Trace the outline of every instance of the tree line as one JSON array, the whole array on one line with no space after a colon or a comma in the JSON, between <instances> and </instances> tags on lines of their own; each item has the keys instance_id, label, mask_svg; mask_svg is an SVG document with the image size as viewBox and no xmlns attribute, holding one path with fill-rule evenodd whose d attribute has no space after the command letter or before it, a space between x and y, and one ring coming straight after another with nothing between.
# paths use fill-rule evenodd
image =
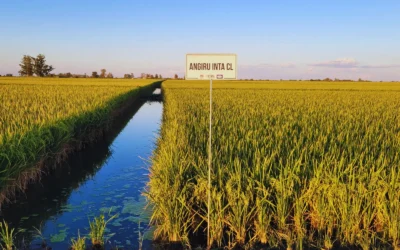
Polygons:
<instances>
[{"instance_id":1,"label":"tree line","mask_svg":"<svg viewBox=\"0 0 400 250\"><path fill-rule=\"evenodd\" d=\"M24 55L19 65L21 69L17 72L22 76L28 76L48 77L71 78L114 78L112 71L107 73L107 69L101 69L99 75L97 71L92 72L91 76L84 74L73 74L69 72L56 74L51 73L55 68L51 65L46 64L46 59L43 54L39 54L36 58L29 55ZM162 74L154 74L156 75L146 73L142 73L140 78L153 79L162 79ZM123 78L127 79L131 79L135 78L133 72L128 74L124 74ZM4 75L9 77L14 76L11 74ZM178 76L176 74L175 78Z\"/></svg>"},{"instance_id":2,"label":"tree line","mask_svg":"<svg viewBox=\"0 0 400 250\"><path fill-rule=\"evenodd\" d=\"M319 81L336 82L355 82L355 80L347 79L340 79L336 78L334 79L328 78L324 78L326 79L310 79L310 81ZM360 78L356 81L361 82L371 82L368 80L364 80Z\"/></svg>"},{"instance_id":3,"label":"tree line","mask_svg":"<svg viewBox=\"0 0 400 250\"><path fill-rule=\"evenodd\" d=\"M20 68L19 73L22 76L33 76L34 74L39 77L43 77L48 76L50 72L54 70L53 66L52 65L48 65L47 66L45 57L43 54L39 54L36 58L28 55L24 55L22 59L21 64L19 64Z\"/></svg>"},{"instance_id":4,"label":"tree line","mask_svg":"<svg viewBox=\"0 0 400 250\"><path fill-rule=\"evenodd\" d=\"M86 74L73 74L69 72L67 73L60 73L57 75L50 74L49 76L51 77L68 78L114 78L114 76L111 71L110 73L109 71L108 74L106 69L100 69L100 75L97 71L93 71L91 75L90 76L85 73ZM161 79L163 78L161 74L154 74L156 75L150 74L142 73L139 78L150 79ZM132 73L126 73L128 74L124 74L123 78L126 79L134 79L135 75Z\"/></svg>"},{"instance_id":5,"label":"tree line","mask_svg":"<svg viewBox=\"0 0 400 250\"><path fill-rule=\"evenodd\" d=\"M240 79L238 80L251 81L312 81L331 82L371 82L370 80L366 80L359 78L358 80L344 79L340 79L336 78L332 79L331 78L317 79L286 79L273 80L271 79L249 79L245 78L247 79ZM397 81L393 81L391 82L395 82ZM382 82L384 81L379 81Z\"/></svg>"}]
</instances>

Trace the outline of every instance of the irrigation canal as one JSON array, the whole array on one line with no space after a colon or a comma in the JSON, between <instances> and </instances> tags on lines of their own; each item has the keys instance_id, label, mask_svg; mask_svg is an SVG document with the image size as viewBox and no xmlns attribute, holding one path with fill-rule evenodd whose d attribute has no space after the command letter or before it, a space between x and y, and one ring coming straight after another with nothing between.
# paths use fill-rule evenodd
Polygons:
<instances>
[{"instance_id":1,"label":"irrigation canal","mask_svg":"<svg viewBox=\"0 0 400 250\"><path fill-rule=\"evenodd\" d=\"M26 230L18 234L17 242L20 247L24 245L32 249L42 249L43 240L53 249L69 249L71 238L76 238L79 229L81 236L87 235L89 231L89 220L101 213L119 214L117 218L113 219L108 225L106 234L109 238L106 244L106 250L117 246L127 249L139 249L139 232L144 236L143 249L151 249L151 230L148 226L149 214L143 212L145 201L141 194L148 180L148 161L154 149L160 126L163 106L158 97L152 96L151 101L142 100L118 121L114 128L99 142L71 156L68 161L42 178L40 183L30 185L26 193L22 196L18 197L16 202L2 207L0 219L5 219L11 226ZM156 89L154 94L160 94L160 89Z\"/></svg>"}]
</instances>

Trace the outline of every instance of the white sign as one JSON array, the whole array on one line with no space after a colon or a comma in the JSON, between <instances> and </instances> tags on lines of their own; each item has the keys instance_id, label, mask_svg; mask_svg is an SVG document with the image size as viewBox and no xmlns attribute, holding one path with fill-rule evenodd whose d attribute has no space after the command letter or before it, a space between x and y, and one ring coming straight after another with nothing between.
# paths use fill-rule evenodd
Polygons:
<instances>
[{"instance_id":1,"label":"white sign","mask_svg":"<svg viewBox=\"0 0 400 250\"><path fill-rule=\"evenodd\" d=\"M237 56L234 54L186 54L186 73L185 80L205 80L209 79L224 80L232 80L237 79Z\"/></svg>"}]
</instances>

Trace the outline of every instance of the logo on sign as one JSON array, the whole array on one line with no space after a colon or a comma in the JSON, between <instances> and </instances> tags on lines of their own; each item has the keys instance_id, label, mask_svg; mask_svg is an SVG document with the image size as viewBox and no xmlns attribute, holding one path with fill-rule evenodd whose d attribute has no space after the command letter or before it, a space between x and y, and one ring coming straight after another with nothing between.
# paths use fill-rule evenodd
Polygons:
<instances>
[{"instance_id":1,"label":"logo on sign","mask_svg":"<svg viewBox=\"0 0 400 250\"><path fill-rule=\"evenodd\" d=\"M218 79L223 79L223 75L221 74L219 74L215 77Z\"/></svg>"}]
</instances>

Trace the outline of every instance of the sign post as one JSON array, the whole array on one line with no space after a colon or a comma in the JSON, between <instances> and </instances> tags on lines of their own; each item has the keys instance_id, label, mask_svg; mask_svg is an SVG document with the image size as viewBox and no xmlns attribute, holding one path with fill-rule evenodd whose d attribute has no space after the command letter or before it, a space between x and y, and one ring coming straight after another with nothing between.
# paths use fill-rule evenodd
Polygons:
<instances>
[{"instance_id":1,"label":"sign post","mask_svg":"<svg viewBox=\"0 0 400 250\"><path fill-rule=\"evenodd\" d=\"M207 244L209 250L212 244L210 236L210 222L211 200L211 180L212 158L212 87L213 79L218 80L237 80L237 56L234 54L186 54L186 69L185 80L206 80L208 77L210 81L210 89L209 132L208 164L208 192L207 227Z\"/></svg>"},{"instance_id":2,"label":"sign post","mask_svg":"<svg viewBox=\"0 0 400 250\"><path fill-rule=\"evenodd\" d=\"M212 156L212 146L211 148L212 140L212 84L213 76L209 74L210 84L210 102L209 100L210 105L209 124L209 147L208 172L208 209L207 214L208 218L207 227L207 240L208 242L207 245L209 249L211 246L210 235L209 224L210 226L210 221L211 193L211 176Z\"/></svg>"}]
</instances>

